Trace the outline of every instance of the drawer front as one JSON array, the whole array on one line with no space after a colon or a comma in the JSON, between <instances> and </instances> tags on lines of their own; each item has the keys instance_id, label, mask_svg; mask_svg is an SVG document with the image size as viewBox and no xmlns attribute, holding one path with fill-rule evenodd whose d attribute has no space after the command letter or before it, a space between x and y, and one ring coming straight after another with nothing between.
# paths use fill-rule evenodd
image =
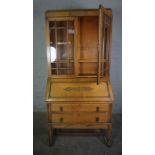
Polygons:
<instances>
[{"instance_id":1,"label":"drawer front","mask_svg":"<svg viewBox=\"0 0 155 155\"><path fill-rule=\"evenodd\" d=\"M108 114L107 112L104 112L100 113L54 113L49 116L51 117L49 117L51 122L56 123L99 123L108 122L109 120Z\"/></svg>"},{"instance_id":2,"label":"drawer front","mask_svg":"<svg viewBox=\"0 0 155 155\"><path fill-rule=\"evenodd\" d=\"M48 111L55 112L106 112L110 110L110 104L82 104L84 103L79 104L75 103L77 104L50 104L50 110Z\"/></svg>"}]
</instances>

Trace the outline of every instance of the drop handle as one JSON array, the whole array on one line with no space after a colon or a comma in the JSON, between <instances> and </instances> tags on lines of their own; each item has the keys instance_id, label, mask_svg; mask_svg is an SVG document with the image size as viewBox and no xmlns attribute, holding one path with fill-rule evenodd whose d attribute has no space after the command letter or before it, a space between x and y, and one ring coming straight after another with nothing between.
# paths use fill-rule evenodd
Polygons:
<instances>
[{"instance_id":1,"label":"drop handle","mask_svg":"<svg viewBox=\"0 0 155 155\"><path fill-rule=\"evenodd\" d=\"M63 118L60 118L60 122L62 123L63 122Z\"/></svg>"},{"instance_id":2,"label":"drop handle","mask_svg":"<svg viewBox=\"0 0 155 155\"><path fill-rule=\"evenodd\" d=\"M99 117L96 117L96 122L99 122Z\"/></svg>"},{"instance_id":3,"label":"drop handle","mask_svg":"<svg viewBox=\"0 0 155 155\"><path fill-rule=\"evenodd\" d=\"M63 107L60 107L60 111L63 112Z\"/></svg>"},{"instance_id":4,"label":"drop handle","mask_svg":"<svg viewBox=\"0 0 155 155\"><path fill-rule=\"evenodd\" d=\"M99 112L99 107L96 107L96 112Z\"/></svg>"}]
</instances>

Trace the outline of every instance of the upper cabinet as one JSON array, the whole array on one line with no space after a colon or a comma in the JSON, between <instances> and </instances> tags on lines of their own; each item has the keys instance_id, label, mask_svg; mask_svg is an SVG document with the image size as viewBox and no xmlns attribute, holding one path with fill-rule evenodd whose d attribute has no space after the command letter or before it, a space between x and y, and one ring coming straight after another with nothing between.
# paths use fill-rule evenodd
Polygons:
<instances>
[{"instance_id":1,"label":"upper cabinet","mask_svg":"<svg viewBox=\"0 0 155 155\"><path fill-rule=\"evenodd\" d=\"M48 66L48 76L54 78L87 77L92 77L96 78L98 84L102 78L109 78L110 63L111 43L112 21L112 12L110 9L106 9L100 5L99 9L85 10L78 10L56 11L48 11L46 14L46 30L47 44Z\"/></svg>"}]
</instances>

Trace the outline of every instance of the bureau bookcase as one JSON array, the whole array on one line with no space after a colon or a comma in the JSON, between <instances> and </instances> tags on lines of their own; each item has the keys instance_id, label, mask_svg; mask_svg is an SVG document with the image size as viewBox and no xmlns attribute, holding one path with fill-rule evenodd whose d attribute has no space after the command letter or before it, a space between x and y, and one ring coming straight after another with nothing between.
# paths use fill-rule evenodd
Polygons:
<instances>
[{"instance_id":1,"label":"bureau bookcase","mask_svg":"<svg viewBox=\"0 0 155 155\"><path fill-rule=\"evenodd\" d=\"M112 9L104 8L101 4L98 9L69 10L64 10L46 11L46 40L47 52L48 72L48 76L46 90L46 100L48 116L49 139L49 143L52 144L53 136L55 129L105 129L105 141L107 145L111 145L112 139L112 107L113 97L112 88L110 80L111 47L112 33Z\"/></svg>"}]
</instances>

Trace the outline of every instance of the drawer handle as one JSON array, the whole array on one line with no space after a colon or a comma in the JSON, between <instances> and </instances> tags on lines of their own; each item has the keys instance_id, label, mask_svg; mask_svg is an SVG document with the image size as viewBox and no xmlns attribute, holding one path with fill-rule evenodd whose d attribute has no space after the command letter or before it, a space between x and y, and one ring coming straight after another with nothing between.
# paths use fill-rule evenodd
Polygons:
<instances>
[{"instance_id":1,"label":"drawer handle","mask_svg":"<svg viewBox=\"0 0 155 155\"><path fill-rule=\"evenodd\" d=\"M96 122L99 122L99 117L96 117Z\"/></svg>"},{"instance_id":2,"label":"drawer handle","mask_svg":"<svg viewBox=\"0 0 155 155\"><path fill-rule=\"evenodd\" d=\"M60 111L63 112L63 107L60 107Z\"/></svg>"},{"instance_id":3,"label":"drawer handle","mask_svg":"<svg viewBox=\"0 0 155 155\"><path fill-rule=\"evenodd\" d=\"M63 118L60 118L60 122L62 123L63 122Z\"/></svg>"},{"instance_id":4,"label":"drawer handle","mask_svg":"<svg viewBox=\"0 0 155 155\"><path fill-rule=\"evenodd\" d=\"M99 112L99 107L96 107L96 112Z\"/></svg>"}]
</instances>

